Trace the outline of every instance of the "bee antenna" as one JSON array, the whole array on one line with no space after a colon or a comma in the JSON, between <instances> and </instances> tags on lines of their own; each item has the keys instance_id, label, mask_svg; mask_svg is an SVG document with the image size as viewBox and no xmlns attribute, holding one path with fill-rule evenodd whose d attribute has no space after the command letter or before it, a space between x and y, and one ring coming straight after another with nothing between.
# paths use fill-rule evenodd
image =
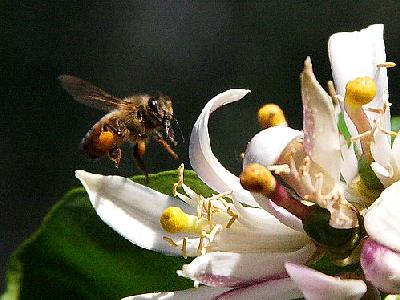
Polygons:
<instances>
[{"instance_id":1,"label":"bee antenna","mask_svg":"<svg viewBox=\"0 0 400 300\"><path fill-rule=\"evenodd\" d=\"M184 138L183 133L180 126L178 121L177 118L173 118L174 122L176 125L179 131L181 137L182 143L185 143L185 139Z\"/></svg>"}]
</instances>

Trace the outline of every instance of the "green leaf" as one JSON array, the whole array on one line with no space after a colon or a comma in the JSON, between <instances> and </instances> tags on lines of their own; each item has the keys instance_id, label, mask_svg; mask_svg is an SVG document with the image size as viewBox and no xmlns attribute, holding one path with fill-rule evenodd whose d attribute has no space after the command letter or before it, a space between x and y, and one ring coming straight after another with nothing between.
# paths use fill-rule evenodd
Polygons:
<instances>
[{"instance_id":1,"label":"green leaf","mask_svg":"<svg viewBox=\"0 0 400 300\"><path fill-rule=\"evenodd\" d=\"M391 119L391 130L394 131L398 132L400 129L400 116L392 116Z\"/></svg>"},{"instance_id":2,"label":"green leaf","mask_svg":"<svg viewBox=\"0 0 400 300\"><path fill-rule=\"evenodd\" d=\"M344 113L342 112L340 112L338 116L338 125L337 123L339 133L343 136L349 148L352 143L351 140L351 135L345 122L344 117Z\"/></svg>"},{"instance_id":3,"label":"green leaf","mask_svg":"<svg viewBox=\"0 0 400 300\"><path fill-rule=\"evenodd\" d=\"M10 259L7 274L7 289L0 299L119 299L126 296L149 292L178 290L193 287L193 282L177 276L176 271L180 269L182 265L191 261L180 257L167 256L140 248L127 241L102 222L91 205L83 188L78 188L69 192L53 207L37 232L20 246ZM171 194L172 187L177 178L175 171L168 171L150 176L149 186L166 194ZM211 195L211 190L200 181L193 171L185 171L185 182L196 191L205 195ZM137 182L144 184L145 180L143 176L138 176L133 178Z\"/></svg>"},{"instance_id":4,"label":"green leaf","mask_svg":"<svg viewBox=\"0 0 400 300\"><path fill-rule=\"evenodd\" d=\"M361 157L358 162L358 171L360 175L360 177L367 188L372 190L375 191L379 191L379 194L383 189L384 187L380 181L377 177L375 173L372 169L370 165L370 161L364 157Z\"/></svg>"}]
</instances>

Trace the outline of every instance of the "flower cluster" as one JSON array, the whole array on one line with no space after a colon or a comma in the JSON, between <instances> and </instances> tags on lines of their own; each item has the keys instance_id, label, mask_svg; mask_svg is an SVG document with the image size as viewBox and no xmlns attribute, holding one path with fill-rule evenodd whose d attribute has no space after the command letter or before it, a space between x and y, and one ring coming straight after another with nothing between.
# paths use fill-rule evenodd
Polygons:
<instances>
[{"instance_id":1,"label":"flower cluster","mask_svg":"<svg viewBox=\"0 0 400 300\"><path fill-rule=\"evenodd\" d=\"M239 178L224 168L211 151L208 124L211 113L223 105L240 100L251 91L238 89L229 90L216 96L207 103L194 126L191 136L189 152L191 164L200 179L219 194L207 197L195 193L184 181L183 166L178 169L178 179L174 189L175 197L170 197L121 177L96 175L81 171L76 172L99 216L117 232L132 242L144 248L169 254L195 257L191 263L184 265L178 274L194 280L196 288L183 291L132 296L128 299L274 299L359 299L366 295L378 297L380 293L400 293L400 230L396 223L400 208L400 203L397 198L400 193L400 138L390 127L387 69L395 64L386 61L383 37L383 25L373 25L358 32L338 33L330 37L328 47L334 81L329 83L327 93L314 76L310 57L306 59L300 78L303 107L303 131L298 131L288 127L282 111L275 105L266 105L259 112L258 118L263 129L250 141L244 154L242 173ZM339 266L360 265L357 271L328 276L309 267L322 255L326 256L331 263Z\"/></svg>"}]
</instances>

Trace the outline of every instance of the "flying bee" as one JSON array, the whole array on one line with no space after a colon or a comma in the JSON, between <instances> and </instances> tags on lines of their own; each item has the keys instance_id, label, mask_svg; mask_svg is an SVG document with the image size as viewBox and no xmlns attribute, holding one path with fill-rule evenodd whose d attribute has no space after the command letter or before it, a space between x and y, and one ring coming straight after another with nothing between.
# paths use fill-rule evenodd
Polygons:
<instances>
[{"instance_id":1,"label":"flying bee","mask_svg":"<svg viewBox=\"0 0 400 300\"><path fill-rule=\"evenodd\" d=\"M168 143L169 142L175 147L177 144L174 139L174 132L171 126L172 121L176 121L173 115L172 101L170 97L161 94L157 95L139 94L122 99L109 94L97 87L79 78L69 75L62 75L57 78L60 80L62 87L78 101L93 108L110 111L96 123L93 126L82 140L81 145L81 150L91 158L99 158L107 155L118 167L121 157L121 150L120 146L126 142L133 144L134 150L134 158L138 167L148 177L143 159L146 148L146 143L150 138L158 142L173 158L177 159L177 155ZM168 142L162 137L164 133Z\"/></svg>"}]
</instances>

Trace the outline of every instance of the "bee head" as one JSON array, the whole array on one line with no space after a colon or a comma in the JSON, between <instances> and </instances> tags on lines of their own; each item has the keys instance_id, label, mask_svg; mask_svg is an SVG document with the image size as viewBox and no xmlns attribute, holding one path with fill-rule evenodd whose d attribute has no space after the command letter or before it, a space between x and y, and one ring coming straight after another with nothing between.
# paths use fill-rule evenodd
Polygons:
<instances>
[{"instance_id":1,"label":"bee head","mask_svg":"<svg viewBox=\"0 0 400 300\"><path fill-rule=\"evenodd\" d=\"M162 127L165 132L166 136L171 142L175 144L174 137L174 132L172 128L171 129L171 124L174 118L173 113L172 101L169 96L161 95L156 96L150 96L147 103L148 107L148 113L152 119L156 120L157 127Z\"/></svg>"}]
</instances>

